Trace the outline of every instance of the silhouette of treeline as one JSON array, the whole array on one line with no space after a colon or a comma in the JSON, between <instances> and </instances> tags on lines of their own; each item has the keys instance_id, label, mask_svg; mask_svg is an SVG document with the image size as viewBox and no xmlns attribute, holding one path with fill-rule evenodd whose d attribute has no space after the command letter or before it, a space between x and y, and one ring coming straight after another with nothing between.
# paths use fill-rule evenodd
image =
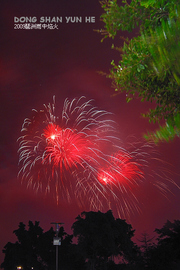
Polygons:
<instances>
[{"instance_id":1,"label":"silhouette of treeline","mask_svg":"<svg viewBox=\"0 0 180 270\"><path fill-rule=\"evenodd\" d=\"M176 270L180 269L180 221L176 220L172 223L168 220L161 229L155 229L157 236L155 243L149 238L147 234L142 234L142 238L139 246L132 241L135 232L130 224L127 224L125 220L119 219L115 219L110 209L105 213L99 212L82 212L76 219L72 226L72 235L66 234L64 227L60 227L58 237L61 237L61 244L58 248L58 264L60 270L72 270L76 269L81 270L107 270L130 269L138 270L145 269L159 270L164 269ZM2 251L5 255L4 260L0 267L6 270L13 270L17 269L30 270L47 270L56 269L56 248L53 244L53 239L56 233L52 227L48 231L44 232L37 221L33 222L29 220L28 228L20 221L18 229L13 231L18 240L14 243L8 242Z\"/></svg>"}]
</instances>

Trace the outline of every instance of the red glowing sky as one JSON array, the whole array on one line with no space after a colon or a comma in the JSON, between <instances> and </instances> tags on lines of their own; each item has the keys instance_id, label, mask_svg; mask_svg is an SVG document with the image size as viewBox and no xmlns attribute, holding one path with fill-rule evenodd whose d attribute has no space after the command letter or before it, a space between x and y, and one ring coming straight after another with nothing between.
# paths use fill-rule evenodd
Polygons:
<instances>
[{"instance_id":1,"label":"red glowing sky","mask_svg":"<svg viewBox=\"0 0 180 270\"><path fill-rule=\"evenodd\" d=\"M110 49L112 41L108 39L101 43L101 36L93 30L103 26L99 19L102 11L98 1L92 0L81 0L75 1L65 0L61 1L55 0L51 1L43 0L38 1L2 0L0 4L0 27L1 35L0 52L1 56L0 60L1 126L1 135L0 202L1 219L0 226L0 251L8 241L15 241L12 231L17 228L20 221L25 222L38 220L44 230L49 230L51 221L62 221L67 232L71 233L70 228L76 216L86 209L81 209L75 204L69 204L65 201L59 205L50 197L46 197L42 194L26 188L25 184L21 186L17 179L18 167L17 151L18 147L17 141L24 118L30 117L32 108L40 110L44 104L51 102L55 94L60 113L65 98L72 98L84 95L89 99L93 99L97 107L113 113L123 142L127 141L130 137L142 138L142 133L147 130L155 128L139 115L146 111L149 104L136 101L127 104L124 95L112 96L113 92L110 81L96 72L101 71L109 72L111 59L119 59L118 53ZM146 231L151 234L155 228L162 227L166 220L179 219L180 191L174 186L170 184L170 188L173 193L168 194L168 198L163 197L157 190L150 185L144 188L143 194L139 190L139 199L142 204L142 212L131 217L130 223L137 232L136 238L140 238L140 234ZM22 30L14 29L14 16L18 17L27 16L32 17L53 16L78 16L83 18L87 16L95 17L95 23L58 23L59 30ZM180 168L180 141L177 139L168 144L161 144L158 148L161 158L171 166L173 180L180 184L179 180Z\"/></svg>"}]
</instances>

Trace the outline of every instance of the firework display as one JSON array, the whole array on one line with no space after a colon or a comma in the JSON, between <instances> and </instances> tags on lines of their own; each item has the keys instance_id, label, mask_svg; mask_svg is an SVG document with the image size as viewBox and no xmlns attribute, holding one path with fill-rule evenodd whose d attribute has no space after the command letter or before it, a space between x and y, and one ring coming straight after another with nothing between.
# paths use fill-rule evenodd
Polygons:
<instances>
[{"instance_id":1,"label":"firework display","mask_svg":"<svg viewBox=\"0 0 180 270\"><path fill-rule=\"evenodd\" d=\"M70 201L74 195L80 205L88 204L91 210L102 210L105 208L111 208L112 204L117 206L118 215L122 217L129 215L131 211L139 211L138 199L135 192L137 187L144 181L144 169L145 165L144 150L138 151L138 149L130 152L121 147L117 133L116 124L111 118L112 114L103 110L99 110L92 105L92 101L86 101L85 97L80 98L71 100L66 99L62 111L61 116L56 112L55 99L52 104L44 105L44 109L39 111L33 110L31 118L25 119L21 131L22 135L19 139L19 176L21 180L36 191L49 192L55 196L57 203L63 199Z\"/></svg>"}]
</instances>

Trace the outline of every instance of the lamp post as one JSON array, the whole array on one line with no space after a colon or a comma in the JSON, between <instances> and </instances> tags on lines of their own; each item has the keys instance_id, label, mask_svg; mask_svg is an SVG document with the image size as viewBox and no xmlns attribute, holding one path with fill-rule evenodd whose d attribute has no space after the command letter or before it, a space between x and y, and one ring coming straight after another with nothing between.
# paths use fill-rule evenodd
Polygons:
<instances>
[{"instance_id":1,"label":"lamp post","mask_svg":"<svg viewBox=\"0 0 180 270\"><path fill-rule=\"evenodd\" d=\"M58 246L61 245L61 238L59 237L58 236L60 225L64 224L65 223L55 222L50 223L55 225L55 231L56 233L54 238L53 239L53 245L57 246L56 247L56 270L58 270Z\"/></svg>"}]
</instances>

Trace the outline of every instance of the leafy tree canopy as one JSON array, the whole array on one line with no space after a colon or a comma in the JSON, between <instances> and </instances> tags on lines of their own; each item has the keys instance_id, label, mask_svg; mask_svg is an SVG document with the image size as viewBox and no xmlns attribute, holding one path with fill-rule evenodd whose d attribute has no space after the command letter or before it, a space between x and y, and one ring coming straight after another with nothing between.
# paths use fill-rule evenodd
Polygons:
<instances>
[{"instance_id":1,"label":"leafy tree canopy","mask_svg":"<svg viewBox=\"0 0 180 270\"><path fill-rule=\"evenodd\" d=\"M152 101L156 106L143 116L148 117L150 121L158 122L163 118L167 124L155 133L149 134L145 137L156 141L163 140L168 140L180 135L180 64L179 60L180 52L180 37L179 33L180 27L180 10L178 6L179 0L168 1L164 0L132 0L130 3L126 0L119 4L117 0L104 0L99 2L104 10L101 18L104 23L104 29L99 31L104 36L102 40L108 37L114 39L120 31L125 33L132 32L136 34L131 38L120 37L125 41L123 47L116 47L120 54L120 60L117 64L113 59L111 63L112 67L107 77L112 79L113 86L117 92L126 92L127 102L138 96L143 101ZM115 48L114 43L111 48Z\"/></svg>"}]
</instances>

